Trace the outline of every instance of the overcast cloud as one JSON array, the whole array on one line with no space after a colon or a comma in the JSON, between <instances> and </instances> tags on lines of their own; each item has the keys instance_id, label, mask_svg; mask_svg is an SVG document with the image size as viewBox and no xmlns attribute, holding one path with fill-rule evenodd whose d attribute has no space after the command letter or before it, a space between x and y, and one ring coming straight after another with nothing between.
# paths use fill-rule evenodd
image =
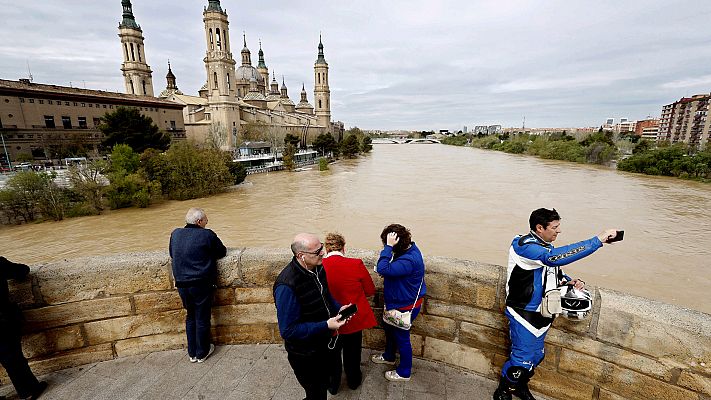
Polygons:
<instances>
[{"instance_id":1,"label":"overcast cloud","mask_svg":"<svg viewBox=\"0 0 711 400\"><path fill-rule=\"evenodd\" d=\"M313 64L316 58L319 32L323 34L326 60L329 64L333 119L366 129L459 129L464 125L496 124L519 127L525 115L527 127L599 126L608 117L637 119L659 115L662 106L685 96L711 92L711 2L657 0L623 1L522 0L402 1L220 1L229 16L233 57L240 63L241 31L245 31L255 67L260 38L270 72L275 71L279 81L284 74L291 99L298 102L302 81L306 85L309 101L313 103ZM122 13L121 0L0 0L0 79L26 78L28 61L35 82L124 92L120 66L122 58L117 28ZM152 69L155 93L164 89L168 58L183 93L195 95L206 79L203 59L206 47L201 13L208 0L132 0L134 15L144 31L146 58Z\"/></svg>"}]
</instances>

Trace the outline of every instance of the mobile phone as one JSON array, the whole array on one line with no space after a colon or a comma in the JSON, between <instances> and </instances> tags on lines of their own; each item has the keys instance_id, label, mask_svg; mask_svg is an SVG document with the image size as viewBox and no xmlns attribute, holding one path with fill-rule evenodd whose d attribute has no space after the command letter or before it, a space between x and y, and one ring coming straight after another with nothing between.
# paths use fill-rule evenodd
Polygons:
<instances>
[{"instance_id":1,"label":"mobile phone","mask_svg":"<svg viewBox=\"0 0 711 400\"><path fill-rule=\"evenodd\" d=\"M351 305L340 311L338 315L339 315L339 320L344 320L349 318L357 312L357 305L355 304L351 304Z\"/></svg>"},{"instance_id":2,"label":"mobile phone","mask_svg":"<svg viewBox=\"0 0 711 400\"><path fill-rule=\"evenodd\" d=\"M617 242L618 241L622 241L624 237L624 230L619 230L617 231L616 232L616 236L613 238L608 240L607 243Z\"/></svg>"}]
</instances>

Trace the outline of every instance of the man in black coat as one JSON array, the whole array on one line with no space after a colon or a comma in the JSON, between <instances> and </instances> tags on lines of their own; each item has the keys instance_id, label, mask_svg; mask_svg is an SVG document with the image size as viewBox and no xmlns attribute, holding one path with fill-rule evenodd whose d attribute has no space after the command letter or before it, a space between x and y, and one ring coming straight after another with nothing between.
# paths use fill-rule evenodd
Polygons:
<instances>
[{"instance_id":1,"label":"man in black coat","mask_svg":"<svg viewBox=\"0 0 711 400\"><path fill-rule=\"evenodd\" d=\"M22 352L21 343L21 328L22 316L19 307L14 303L10 302L9 297L8 279L24 279L29 273L29 267L24 264L14 263L0 256L0 362L7 372L14 386L19 397L23 399L37 399L47 387L47 383L38 381L29 367L27 361Z\"/></svg>"},{"instance_id":2,"label":"man in black coat","mask_svg":"<svg viewBox=\"0 0 711 400\"><path fill-rule=\"evenodd\" d=\"M176 285L184 307L187 311L186 320L186 329L188 348L189 361L203 363L213 352L215 347L210 338L210 325L212 301L217 278L217 260L226 256L226 249L222 242L212 230L205 228L208 222L207 214L201 208L191 208L186 215L186 226L173 231L170 239L169 252L172 259L172 270Z\"/></svg>"}]
</instances>

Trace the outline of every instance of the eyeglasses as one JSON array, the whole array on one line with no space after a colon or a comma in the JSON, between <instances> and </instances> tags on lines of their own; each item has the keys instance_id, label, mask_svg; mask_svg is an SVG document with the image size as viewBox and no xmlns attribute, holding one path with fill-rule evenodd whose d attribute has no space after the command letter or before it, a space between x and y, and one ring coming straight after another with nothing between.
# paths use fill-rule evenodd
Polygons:
<instances>
[{"instance_id":1,"label":"eyeglasses","mask_svg":"<svg viewBox=\"0 0 711 400\"><path fill-rule=\"evenodd\" d=\"M324 245L322 242L321 245L315 252L302 251L302 253L304 253L314 255L320 255L323 250L324 246Z\"/></svg>"}]
</instances>

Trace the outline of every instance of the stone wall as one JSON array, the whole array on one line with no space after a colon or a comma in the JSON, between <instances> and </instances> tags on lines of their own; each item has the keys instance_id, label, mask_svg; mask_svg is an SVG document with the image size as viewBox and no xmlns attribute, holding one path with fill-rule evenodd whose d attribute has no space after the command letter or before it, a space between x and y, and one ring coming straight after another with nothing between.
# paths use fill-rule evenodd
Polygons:
<instances>
[{"instance_id":1,"label":"stone wall","mask_svg":"<svg viewBox=\"0 0 711 400\"><path fill-rule=\"evenodd\" d=\"M185 347L184 312L172 279L169 257L163 251L70 260L32 267L31 278L24 282L11 282L11 297L23 307L26 320L23 348L34 371L39 374L84 364L137 354ZM596 299L594 314L586 321L577 323L561 318L557 319L546 340L546 359L536 371L531 388L554 398L577 399L680 399L711 400L711 315L600 288L592 288ZM507 323L501 312L505 295L505 269L499 266L442 257L426 257L428 297L413 330L413 348L415 355L466 369L495 380L508 353ZM271 291L273 280L292 256L287 250L249 248L231 251L219 264L220 275L213 314L213 334L217 344L258 343L280 343ZM384 341L382 328L365 331L365 347L382 348ZM348 255L363 258L367 266L375 265L377 252L353 250ZM373 304L376 314L382 313L382 299L379 292ZM375 285L382 288L382 280L373 273Z\"/></svg>"}]
</instances>

